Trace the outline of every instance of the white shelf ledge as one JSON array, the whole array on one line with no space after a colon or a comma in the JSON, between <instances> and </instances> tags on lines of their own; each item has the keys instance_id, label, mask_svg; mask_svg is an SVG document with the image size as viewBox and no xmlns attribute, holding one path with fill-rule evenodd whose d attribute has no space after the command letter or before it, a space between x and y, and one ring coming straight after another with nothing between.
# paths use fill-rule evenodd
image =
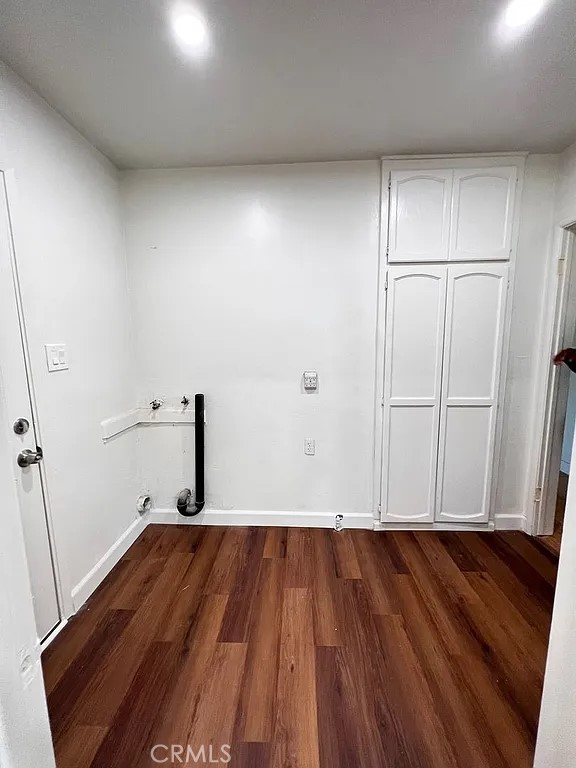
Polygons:
<instances>
[{"instance_id":1,"label":"white shelf ledge","mask_svg":"<svg viewBox=\"0 0 576 768\"><path fill-rule=\"evenodd\" d=\"M155 411L149 408L138 408L102 421L101 426L102 438L105 442L128 430L139 426L160 425L195 424L195 416L194 407L178 408L163 406ZM206 422L206 411L205 413L205 424Z\"/></svg>"}]
</instances>

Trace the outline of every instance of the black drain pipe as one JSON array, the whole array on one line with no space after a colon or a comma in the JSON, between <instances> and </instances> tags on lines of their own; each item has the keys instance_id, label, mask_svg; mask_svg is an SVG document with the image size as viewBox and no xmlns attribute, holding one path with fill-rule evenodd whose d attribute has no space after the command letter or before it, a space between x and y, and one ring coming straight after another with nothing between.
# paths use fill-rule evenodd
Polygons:
<instances>
[{"instance_id":1,"label":"black drain pipe","mask_svg":"<svg viewBox=\"0 0 576 768\"><path fill-rule=\"evenodd\" d=\"M179 493L177 501L177 508L179 513L184 516L189 517L195 516L201 512L205 505L204 490L204 461L205 399L203 394L195 394L195 501L193 505L190 504L192 494L190 489L185 489Z\"/></svg>"}]
</instances>

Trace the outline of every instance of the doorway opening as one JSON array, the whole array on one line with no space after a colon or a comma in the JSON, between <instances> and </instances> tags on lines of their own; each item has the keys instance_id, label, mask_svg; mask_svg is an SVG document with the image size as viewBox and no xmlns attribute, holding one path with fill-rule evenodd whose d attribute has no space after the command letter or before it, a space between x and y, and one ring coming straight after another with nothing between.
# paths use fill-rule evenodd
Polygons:
<instances>
[{"instance_id":1,"label":"doorway opening","mask_svg":"<svg viewBox=\"0 0 576 768\"><path fill-rule=\"evenodd\" d=\"M561 375L568 378L568 390L563 427L560 468L558 476L558 481L554 514L553 530L551 534L542 536L542 541L545 545L554 555L558 556L563 533L563 529L568 483L571 472L574 468L573 463L576 458L573 454L573 445L576 422L576 374L565 368ZM576 337L570 346L574 348Z\"/></svg>"},{"instance_id":2,"label":"doorway opening","mask_svg":"<svg viewBox=\"0 0 576 768\"><path fill-rule=\"evenodd\" d=\"M541 537L542 544L555 555L559 555L562 535L567 488L570 472L576 468L573 464L572 449L576 418L576 376L565 363L553 367L552 358L561 350L576 347L576 280L575 237L576 225L563 229L557 266L555 300L550 315L552 322L551 341L547 356L547 400L536 494L533 533Z\"/></svg>"}]
</instances>

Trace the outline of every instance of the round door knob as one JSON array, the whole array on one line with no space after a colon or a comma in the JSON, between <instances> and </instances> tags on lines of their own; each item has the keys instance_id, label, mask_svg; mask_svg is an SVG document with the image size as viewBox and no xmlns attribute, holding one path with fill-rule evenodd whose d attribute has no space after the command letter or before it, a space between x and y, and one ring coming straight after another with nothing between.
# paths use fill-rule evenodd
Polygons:
<instances>
[{"instance_id":1,"label":"round door knob","mask_svg":"<svg viewBox=\"0 0 576 768\"><path fill-rule=\"evenodd\" d=\"M21 468L25 468L32 465L37 464L42 460L43 456L42 449L37 447L37 451L33 451L28 449L23 450L18 454L17 461L18 464Z\"/></svg>"}]
</instances>

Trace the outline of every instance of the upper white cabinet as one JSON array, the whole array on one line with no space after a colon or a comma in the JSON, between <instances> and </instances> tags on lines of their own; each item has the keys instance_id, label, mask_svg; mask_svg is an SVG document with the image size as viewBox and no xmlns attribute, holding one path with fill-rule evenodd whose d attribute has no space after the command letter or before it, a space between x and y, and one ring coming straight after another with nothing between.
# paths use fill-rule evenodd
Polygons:
<instances>
[{"instance_id":1,"label":"upper white cabinet","mask_svg":"<svg viewBox=\"0 0 576 768\"><path fill-rule=\"evenodd\" d=\"M419 263L428 262L509 260L511 251L515 193L518 169L514 166L473 168L408 170L391 170L389 178L389 197L387 254L389 263Z\"/></svg>"},{"instance_id":2,"label":"upper white cabinet","mask_svg":"<svg viewBox=\"0 0 576 768\"><path fill-rule=\"evenodd\" d=\"M390 178L389 262L411 262L444 261L448 259L449 248L450 214L453 174L452 170L429 170L425 171L393 171Z\"/></svg>"},{"instance_id":3,"label":"upper white cabinet","mask_svg":"<svg viewBox=\"0 0 576 768\"><path fill-rule=\"evenodd\" d=\"M450 261L473 261L506 260L510 258L513 216L517 171L516 167L502 167L465 170L454 170L449 257Z\"/></svg>"}]
</instances>

